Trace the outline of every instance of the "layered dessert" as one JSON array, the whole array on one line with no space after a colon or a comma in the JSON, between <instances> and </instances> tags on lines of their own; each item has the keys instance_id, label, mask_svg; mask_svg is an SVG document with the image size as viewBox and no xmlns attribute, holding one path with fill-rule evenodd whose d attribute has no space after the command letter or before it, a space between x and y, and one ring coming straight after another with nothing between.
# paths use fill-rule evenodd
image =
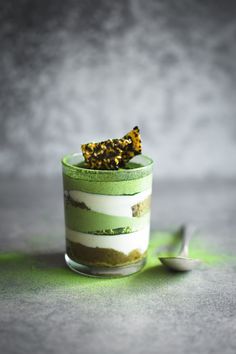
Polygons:
<instances>
[{"instance_id":1,"label":"layered dessert","mask_svg":"<svg viewBox=\"0 0 236 354\"><path fill-rule=\"evenodd\" d=\"M140 139L133 144L133 139L138 138L133 134L132 138L122 137L134 146L127 149L127 143L122 147L123 140L115 139L99 143L90 143L82 146L82 154L73 154L65 156L62 161L63 167L64 195L66 234L66 260L70 267L84 273L103 274L107 268L112 275L112 269L137 265L137 270L144 264L149 241L150 211L152 176L152 160L141 154ZM133 131L127 134L138 133ZM121 158L117 157L119 151Z\"/></svg>"}]
</instances>

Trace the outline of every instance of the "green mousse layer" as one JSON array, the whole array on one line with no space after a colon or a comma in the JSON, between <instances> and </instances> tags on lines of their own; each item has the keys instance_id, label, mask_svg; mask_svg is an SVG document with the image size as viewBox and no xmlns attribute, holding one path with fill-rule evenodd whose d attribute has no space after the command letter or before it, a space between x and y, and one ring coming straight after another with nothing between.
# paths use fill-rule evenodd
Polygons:
<instances>
[{"instance_id":1,"label":"green mousse layer","mask_svg":"<svg viewBox=\"0 0 236 354\"><path fill-rule=\"evenodd\" d=\"M133 232L143 228L149 222L150 212L140 217L128 217L114 216L96 212L91 210L80 209L70 205L65 205L65 222L67 227L75 231L86 233L96 233L100 230L114 229L126 227L130 229Z\"/></svg>"},{"instance_id":2,"label":"green mousse layer","mask_svg":"<svg viewBox=\"0 0 236 354\"><path fill-rule=\"evenodd\" d=\"M152 182L152 176L150 175L137 179L132 180L114 181L90 181L79 179L74 179L70 177L63 173L64 190L77 190L90 193L106 195L132 195L146 190L151 188Z\"/></svg>"}]
</instances>

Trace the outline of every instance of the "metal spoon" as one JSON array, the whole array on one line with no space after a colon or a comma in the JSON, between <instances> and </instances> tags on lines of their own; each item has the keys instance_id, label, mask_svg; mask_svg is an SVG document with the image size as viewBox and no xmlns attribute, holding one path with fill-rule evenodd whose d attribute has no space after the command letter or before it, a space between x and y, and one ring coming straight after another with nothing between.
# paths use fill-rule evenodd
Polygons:
<instances>
[{"instance_id":1,"label":"metal spoon","mask_svg":"<svg viewBox=\"0 0 236 354\"><path fill-rule=\"evenodd\" d=\"M180 234L182 235L182 245L181 250L178 256L174 257L159 257L159 261L160 260L162 264L171 269L177 271L189 271L201 264L200 260L196 259L189 258L188 255L188 251L189 243L195 231L196 230L191 227L182 226L180 230Z\"/></svg>"}]
</instances>

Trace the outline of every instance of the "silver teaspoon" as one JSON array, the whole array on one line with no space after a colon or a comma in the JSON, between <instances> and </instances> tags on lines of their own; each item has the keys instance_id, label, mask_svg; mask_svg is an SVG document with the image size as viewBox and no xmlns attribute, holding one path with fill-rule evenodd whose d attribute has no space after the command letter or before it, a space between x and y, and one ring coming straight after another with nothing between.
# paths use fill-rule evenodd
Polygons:
<instances>
[{"instance_id":1,"label":"silver teaspoon","mask_svg":"<svg viewBox=\"0 0 236 354\"><path fill-rule=\"evenodd\" d=\"M172 257L159 257L159 259L163 265L164 265L172 270L179 271L189 271L197 267L201 262L200 260L191 258L188 256L189 252L189 243L195 231L196 230L192 227L181 226L180 233L182 236L182 245L181 250L178 256Z\"/></svg>"}]
</instances>

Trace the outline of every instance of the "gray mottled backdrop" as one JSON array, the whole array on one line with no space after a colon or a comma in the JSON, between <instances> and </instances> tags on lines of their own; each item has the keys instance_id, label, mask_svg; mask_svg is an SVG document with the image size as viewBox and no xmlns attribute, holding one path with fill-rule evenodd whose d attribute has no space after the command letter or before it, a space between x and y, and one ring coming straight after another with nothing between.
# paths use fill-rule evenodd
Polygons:
<instances>
[{"instance_id":1,"label":"gray mottled backdrop","mask_svg":"<svg viewBox=\"0 0 236 354\"><path fill-rule=\"evenodd\" d=\"M144 152L152 156L156 162L155 172L160 178L175 177L236 177L236 43L236 5L234 1L207 0L203 1L161 1L157 0L133 1L90 0L78 1L23 0L9 1L1 2L0 21L1 26L0 39L1 50L0 55L0 172L6 175L56 175L60 170L60 157L65 153L80 150L80 144L89 141L121 136L135 125L140 125L143 138Z\"/></svg>"}]
</instances>

